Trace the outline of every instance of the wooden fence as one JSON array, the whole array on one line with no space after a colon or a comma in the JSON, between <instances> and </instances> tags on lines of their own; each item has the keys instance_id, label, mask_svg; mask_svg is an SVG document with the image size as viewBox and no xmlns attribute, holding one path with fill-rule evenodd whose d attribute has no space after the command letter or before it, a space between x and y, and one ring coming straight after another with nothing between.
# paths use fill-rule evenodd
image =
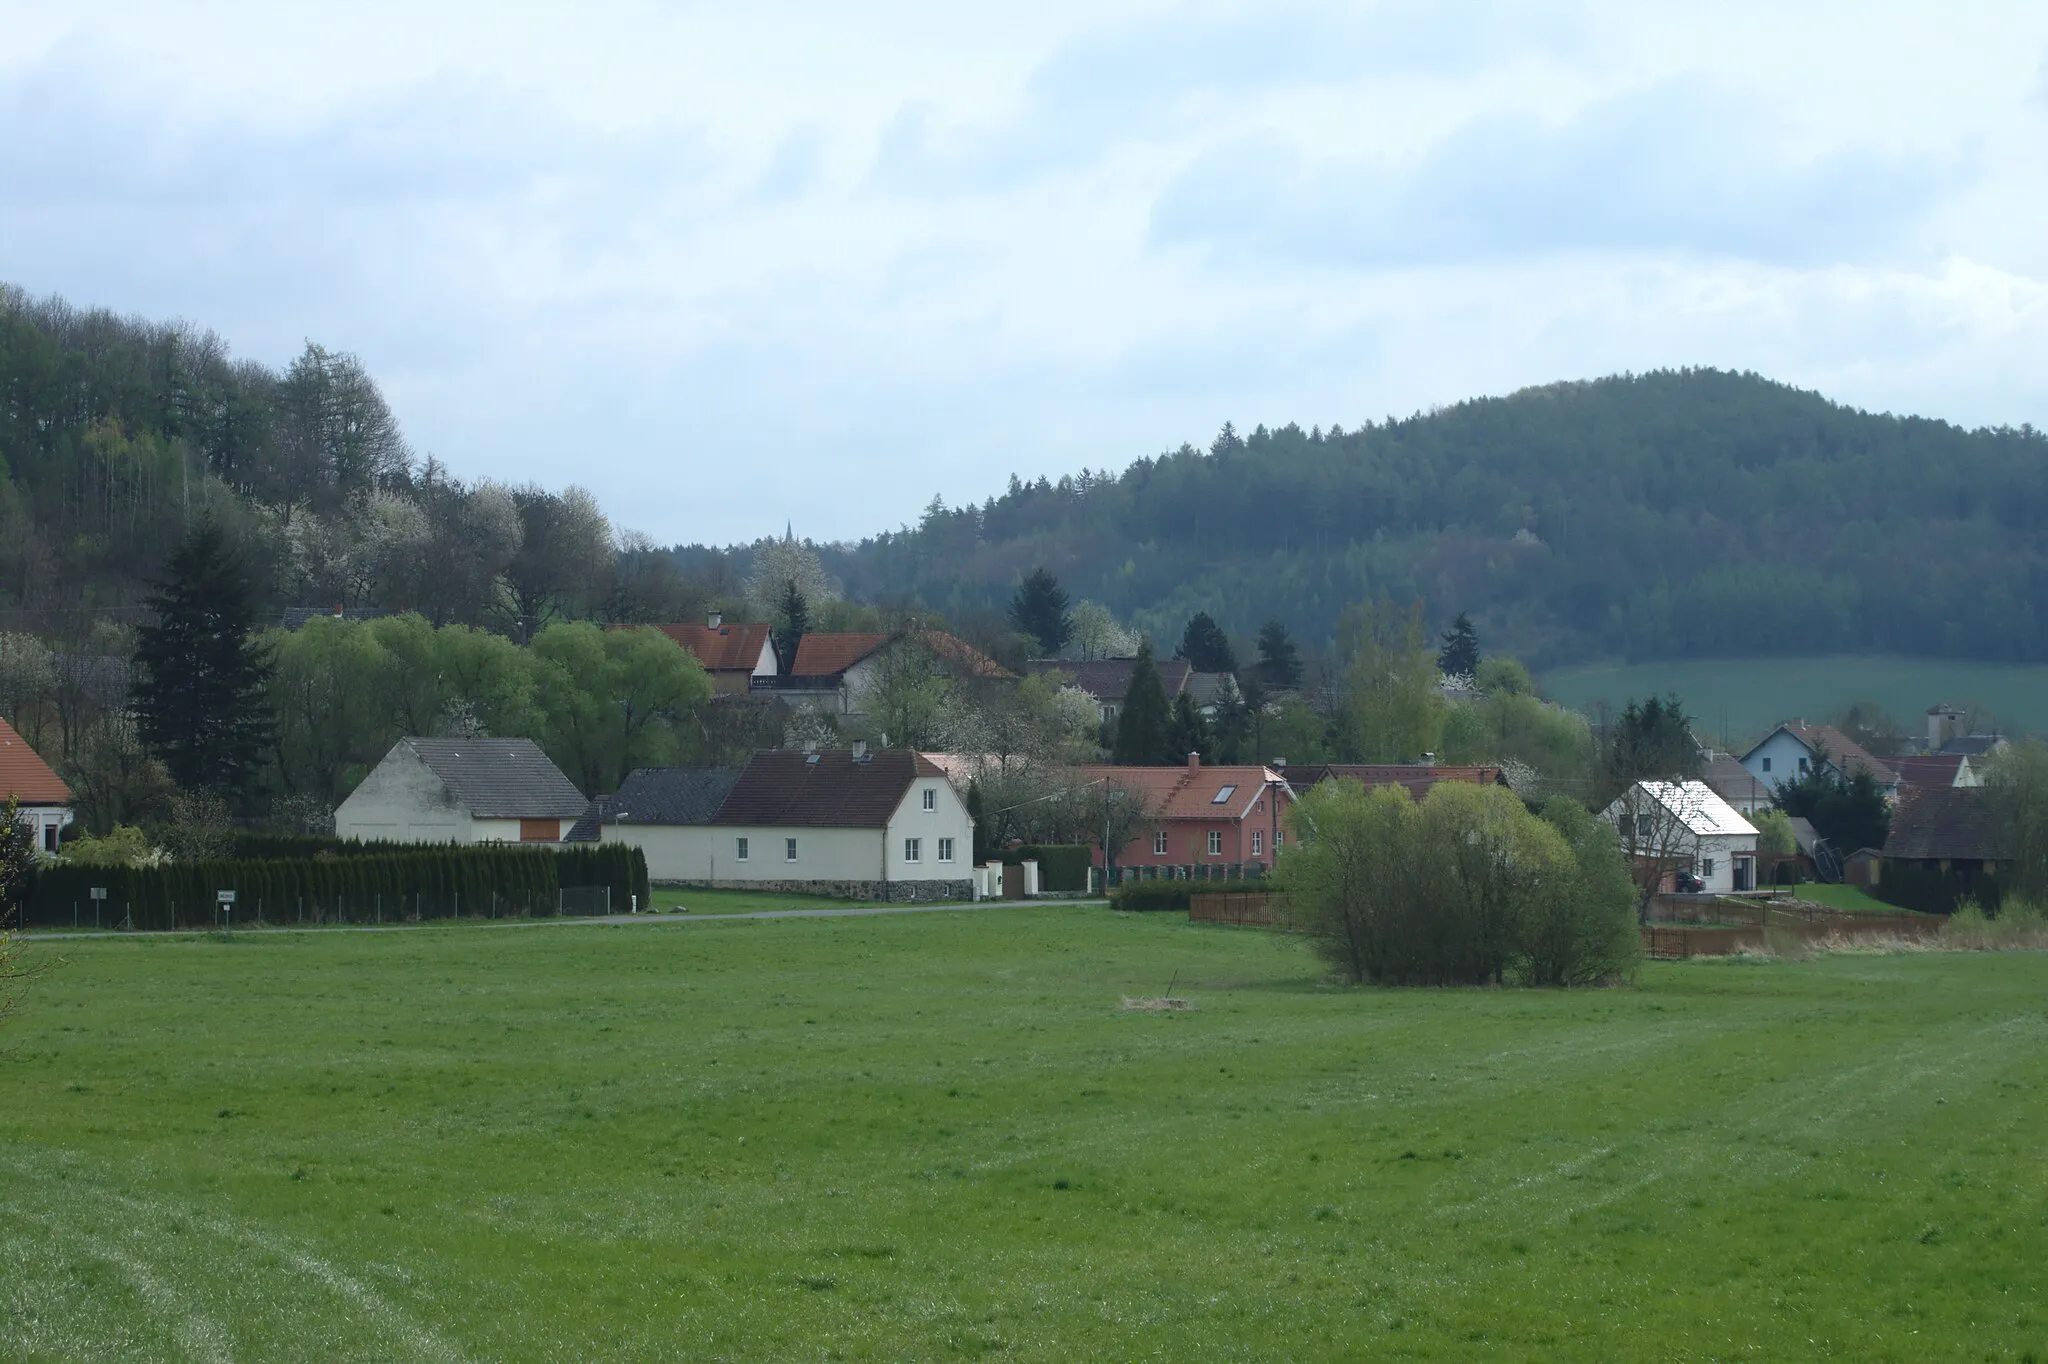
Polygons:
<instances>
[{"instance_id":1,"label":"wooden fence","mask_svg":"<svg viewBox=\"0 0 2048 1364\"><path fill-rule=\"evenodd\" d=\"M1762 925L1683 925L1645 924L1640 929L1644 956L1654 959L1680 959L1705 956L1728 956L1745 949L1761 952L1765 949L1765 931Z\"/></svg>"},{"instance_id":2,"label":"wooden fence","mask_svg":"<svg viewBox=\"0 0 2048 1364\"><path fill-rule=\"evenodd\" d=\"M1195 892L1189 899L1190 922L1195 922L1262 927L1284 927L1284 899L1272 892Z\"/></svg>"}]
</instances>

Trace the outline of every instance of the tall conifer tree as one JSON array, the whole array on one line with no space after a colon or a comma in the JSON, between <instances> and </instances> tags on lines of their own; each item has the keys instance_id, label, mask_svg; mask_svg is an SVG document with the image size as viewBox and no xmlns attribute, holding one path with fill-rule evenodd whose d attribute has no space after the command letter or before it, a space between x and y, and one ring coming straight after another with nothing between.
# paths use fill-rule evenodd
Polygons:
<instances>
[{"instance_id":1,"label":"tall conifer tree","mask_svg":"<svg viewBox=\"0 0 2048 1364\"><path fill-rule=\"evenodd\" d=\"M1073 636L1073 627L1068 596L1051 573L1042 566L1026 575L1015 592L1008 611L1009 619L1019 631L1032 637L1046 656L1055 655Z\"/></svg>"},{"instance_id":2,"label":"tall conifer tree","mask_svg":"<svg viewBox=\"0 0 2048 1364\"><path fill-rule=\"evenodd\" d=\"M1112 759L1118 765L1159 765L1172 762L1170 738L1171 715L1149 639L1141 643L1127 686L1123 708L1118 720Z\"/></svg>"},{"instance_id":3,"label":"tall conifer tree","mask_svg":"<svg viewBox=\"0 0 2048 1364\"><path fill-rule=\"evenodd\" d=\"M274 727L266 696L272 666L254 637L256 602L249 576L210 516L193 529L169 558L166 577L146 603L157 619L139 631L135 700L140 736L182 786L192 790L242 791L258 764Z\"/></svg>"}]
</instances>

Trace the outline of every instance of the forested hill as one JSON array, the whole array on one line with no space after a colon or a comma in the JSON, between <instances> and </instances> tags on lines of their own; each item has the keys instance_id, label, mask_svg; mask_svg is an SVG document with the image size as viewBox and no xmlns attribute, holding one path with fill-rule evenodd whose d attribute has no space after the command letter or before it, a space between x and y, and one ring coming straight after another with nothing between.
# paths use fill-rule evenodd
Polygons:
<instances>
[{"instance_id":1,"label":"forested hill","mask_svg":"<svg viewBox=\"0 0 2048 1364\"><path fill-rule=\"evenodd\" d=\"M0 631L28 631L96 652L126 652L114 632L140 618L147 584L197 517L211 516L251 572L265 612L293 605L419 611L433 621L484 625L522 635L547 618L594 615L613 620L675 619L700 608L704 592L680 580L673 558L614 532L587 493L458 481L433 460L416 458L373 378L354 357L311 344L282 371L232 357L222 339L200 328L80 309L0 284Z\"/></svg>"},{"instance_id":2,"label":"forested hill","mask_svg":"<svg viewBox=\"0 0 2048 1364\"><path fill-rule=\"evenodd\" d=\"M1092 598L1170 640L1194 611L1207 610L1235 635L1278 615L1309 640L1326 638L1342 609L1372 594L1425 599L1435 620L1469 609L1489 643L1544 666L1598 657L1662 658L1868 651L1996 659L2048 658L2048 438L2031 428L1967 431L1940 421L1869 414L1752 375L1694 369L1551 385L1352 430L1224 430L1207 453L1187 447L1114 473L1021 483L978 507L930 506L918 525L825 556L852 596L970 615L1006 600L1019 574L1044 563L1075 599Z\"/></svg>"}]
</instances>

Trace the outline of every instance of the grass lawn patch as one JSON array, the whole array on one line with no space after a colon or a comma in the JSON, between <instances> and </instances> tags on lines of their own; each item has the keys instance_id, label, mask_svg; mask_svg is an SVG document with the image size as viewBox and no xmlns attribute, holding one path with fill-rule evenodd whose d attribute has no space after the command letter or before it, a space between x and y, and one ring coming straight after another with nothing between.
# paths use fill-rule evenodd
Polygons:
<instances>
[{"instance_id":1,"label":"grass lawn patch","mask_svg":"<svg viewBox=\"0 0 2048 1364\"><path fill-rule=\"evenodd\" d=\"M1649 965L1639 989L1569 992L1333 989L1300 938L1063 907L856 918L575 926L544 932L299 933L30 944L48 968L0 1040L0 1358L707 1359L1935 1359L2048 1355L2048 1009L2048 954L1934 954ZM1124 1009L1170 993L1190 1009Z\"/></svg>"},{"instance_id":2,"label":"grass lawn patch","mask_svg":"<svg viewBox=\"0 0 2048 1364\"><path fill-rule=\"evenodd\" d=\"M1896 915L1909 912L1875 897L1862 888L1847 884L1831 884L1809 883L1792 888L1795 898L1850 912Z\"/></svg>"}]
</instances>

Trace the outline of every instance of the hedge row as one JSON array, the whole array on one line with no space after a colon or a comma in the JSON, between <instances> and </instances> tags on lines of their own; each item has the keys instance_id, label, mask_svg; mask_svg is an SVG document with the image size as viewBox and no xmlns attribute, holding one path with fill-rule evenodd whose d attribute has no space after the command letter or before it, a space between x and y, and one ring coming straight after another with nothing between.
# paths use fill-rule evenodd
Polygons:
<instances>
[{"instance_id":1,"label":"hedge row","mask_svg":"<svg viewBox=\"0 0 2048 1364\"><path fill-rule=\"evenodd\" d=\"M452 847L312 858L198 862L151 868L46 867L35 872L23 898L24 922L34 927L94 921L90 889L103 886L107 893L98 922L142 929L216 926L220 920L217 892L235 891L234 919L241 922L360 921L555 913L564 906L582 912L629 908L636 894L642 907L649 903L646 863L639 849L616 843L557 850L501 847Z\"/></svg>"},{"instance_id":2,"label":"hedge row","mask_svg":"<svg viewBox=\"0 0 2048 1364\"><path fill-rule=\"evenodd\" d=\"M1926 913L1948 914L1954 912L1963 899L1974 899L1987 914L1996 915L2004 896L2004 887L1997 875L1979 873L1966 879L1951 871L1927 870L1905 860L1893 859L1884 864L1880 882L1868 889L1872 896L1904 909Z\"/></svg>"},{"instance_id":3,"label":"hedge row","mask_svg":"<svg viewBox=\"0 0 2048 1364\"><path fill-rule=\"evenodd\" d=\"M1036 860L1039 864L1039 887L1045 891L1078 893L1086 891L1093 858L1092 844L1071 845L1029 845L1002 851L999 858L1004 866L1019 865L1025 861Z\"/></svg>"},{"instance_id":4,"label":"hedge row","mask_svg":"<svg viewBox=\"0 0 2048 1364\"><path fill-rule=\"evenodd\" d=\"M1270 882L1247 880L1208 880L1162 879L1129 881L1111 890L1109 897L1113 908L1122 911L1188 911L1192 895L1243 892L1265 892L1274 889Z\"/></svg>"}]
</instances>

